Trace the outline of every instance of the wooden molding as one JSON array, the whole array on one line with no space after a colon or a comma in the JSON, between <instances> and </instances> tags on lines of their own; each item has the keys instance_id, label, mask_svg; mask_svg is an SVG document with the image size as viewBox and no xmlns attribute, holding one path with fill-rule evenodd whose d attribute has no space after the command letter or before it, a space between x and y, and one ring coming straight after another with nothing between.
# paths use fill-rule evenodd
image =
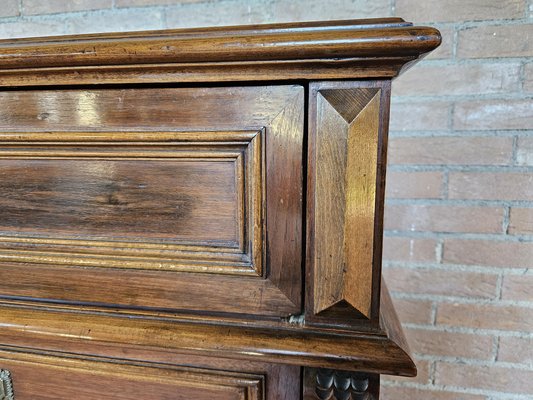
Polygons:
<instances>
[{"instance_id":1,"label":"wooden molding","mask_svg":"<svg viewBox=\"0 0 533 400\"><path fill-rule=\"evenodd\" d=\"M106 132L0 133L0 165L4 170L15 171L1 181L13 193L0 201L2 230L18 236L1 235L0 240L0 261L165 271L249 275L262 276L263 218L263 150L264 131L181 132ZM157 182L180 183L174 171L181 167L187 167L197 174L197 180L207 173L216 178L217 174L225 173L235 184L235 193L218 193L218 197L233 197L227 200L226 215L220 211L217 219L205 221L216 209L200 210L205 220L195 222L193 214L200 211L189 210L190 232L176 230L176 224L187 220L175 208L209 207L205 191L197 184L194 192L181 202L178 192L172 198L156 189L170 190ZM39 184L48 208L43 209L39 195L27 196L35 187L25 179L47 171L48 175L42 176ZM123 180L129 182L126 188L117 184L108 190L92 193L84 187L110 185L111 179L120 172ZM150 232L148 222L158 216L155 212L167 217L157 226L158 232ZM141 194L140 184L158 201L157 207ZM143 179L127 173L127 169L144 169ZM21 209L28 209L24 218L14 220L10 215L19 214ZM108 213L99 218L97 232L91 215ZM230 231L218 221L236 223ZM71 214L83 216L78 220L72 220ZM16 232L8 224L11 219L16 226ZM209 197L214 196L212 185L209 189ZM77 174L80 164L84 165L81 174ZM115 229L110 233L105 230L111 226ZM140 223L143 233L136 232ZM151 219L140 219L146 213ZM124 221L134 225L120 225ZM78 182L84 183L82 191ZM86 219L94 224L85 224ZM200 229L206 224L209 229ZM160 236L165 231L172 233Z\"/></svg>"},{"instance_id":2,"label":"wooden molding","mask_svg":"<svg viewBox=\"0 0 533 400\"><path fill-rule=\"evenodd\" d=\"M7 194L0 202L4 211L0 226L1 297L136 309L179 310L207 313L231 313L285 317L301 313L302 195L303 190L302 167L304 116L304 88L298 85L256 87L87 89L3 91L0 95L0 163L5 174L2 183ZM174 213L176 206L183 208L183 213Z\"/></svg>"},{"instance_id":3,"label":"wooden molding","mask_svg":"<svg viewBox=\"0 0 533 400\"><path fill-rule=\"evenodd\" d=\"M172 82L308 79L379 77L394 77L402 69L439 45L442 38L437 30L429 27L417 27L399 18L279 24L124 33L7 40L0 41L0 81L2 86L23 86L34 85Z\"/></svg>"},{"instance_id":4,"label":"wooden molding","mask_svg":"<svg viewBox=\"0 0 533 400\"><path fill-rule=\"evenodd\" d=\"M183 316L161 313L157 317L147 313L133 313L118 310L105 313L85 308L61 306L36 307L31 303L2 301L0 305L3 324L0 328L0 341L6 345L33 349L82 352L93 355L104 353L126 342L131 349L146 350L164 348L166 353L212 356L233 359L304 366L309 367L409 376L416 376L416 367L407 351L396 343L399 326L394 325L392 331L384 330L375 333L314 328L297 324L276 325L272 322L248 321L244 323L238 319L225 321L222 317L211 318ZM389 318L395 313L392 308L383 317Z\"/></svg>"},{"instance_id":5,"label":"wooden molding","mask_svg":"<svg viewBox=\"0 0 533 400\"><path fill-rule=\"evenodd\" d=\"M93 357L66 357L62 354L43 354L39 352L24 353L0 348L0 364L7 365L17 378L16 393L18 397L13 397L13 391L8 389L0 399L7 400L38 398L71 399L115 399L119 396L125 398L174 398L177 392L185 398L208 400L214 398L224 400L264 400L265 375L231 372L195 368L179 367L170 365ZM1 370L0 377L10 377Z\"/></svg>"}]
</instances>

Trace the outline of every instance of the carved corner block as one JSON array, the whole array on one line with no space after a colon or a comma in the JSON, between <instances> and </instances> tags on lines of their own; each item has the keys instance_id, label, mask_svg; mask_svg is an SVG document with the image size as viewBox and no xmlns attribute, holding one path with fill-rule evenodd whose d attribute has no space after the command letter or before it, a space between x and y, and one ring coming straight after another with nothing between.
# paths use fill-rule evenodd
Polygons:
<instances>
[{"instance_id":1,"label":"carved corner block","mask_svg":"<svg viewBox=\"0 0 533 400\"><path fill-rule=\"evenodd\" d=\"M381 263L382 226L385 154L384 142L386 135L388 115L389 82L345 82L341 83L316 83L311 86L310 105L309 187L308 198L308 283L311 288L306 310L311 320L328 319L332 321L349 319L370 320L376 321L379 314L379 286Z\"/></svg>"},{"instance_id":2,"label":"carved corner block","mask_svg":"<svg viewBox=\"0 0 533 400\"><path fill-rule=\"evenodd\" d=\"M0 370L0 400L14 400L14 396L11 376L10 372L7 370Z\"/></svg>"}]
</instances>

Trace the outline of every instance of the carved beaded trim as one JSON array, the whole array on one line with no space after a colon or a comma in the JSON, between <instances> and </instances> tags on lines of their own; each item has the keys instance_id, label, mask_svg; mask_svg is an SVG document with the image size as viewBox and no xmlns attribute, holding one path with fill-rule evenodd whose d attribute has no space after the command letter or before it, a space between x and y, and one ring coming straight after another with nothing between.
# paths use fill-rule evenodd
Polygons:
<instances>
[{"instance_id":1,"label":"carved beaded trim","mask_svg":"<svg viewBox=\"0 0 533 400\"><path fill-rule=\"evenodd\" d=\"M11 376L10 372L7 370L0 370L0 400L14 400L14 396L13 391Z\"/></svg>"},{"instance_id":2,"label":"carved beaded trim","mask_svg":"<svg viewBox=\"0 0 533 400\"><path fill-rule=\"evenodd\" d=\"M369 385L369 377L363 374L342 371L338 371L327 369L319 369L316 376L316 394L319 400L370 400L372 399L368 391Z\"/></svg>"}]
</instances>

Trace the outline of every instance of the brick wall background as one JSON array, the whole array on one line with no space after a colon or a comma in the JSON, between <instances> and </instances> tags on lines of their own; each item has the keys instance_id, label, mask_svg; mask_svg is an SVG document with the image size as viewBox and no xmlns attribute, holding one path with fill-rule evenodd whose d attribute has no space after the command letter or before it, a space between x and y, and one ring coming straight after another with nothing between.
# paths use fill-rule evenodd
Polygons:
<instances>
[{"instance_id":1,"label":"brick wall background","mask_svg":"<svg viewBox=\"0 0 533 400\"><path fill-rule=\"evenodd\" d=\"M416 379L386 379L383 390L385 399L489 400L532 399L533 393L533 189L533 0L146 0L0 0L0 38L14 37L286 21L375 17L397 15L416 23L434 25L443 32L443 44L437 51L394 83L386 218L385 273L418 361L419 375Z\"/></svg>"}]
</instances>

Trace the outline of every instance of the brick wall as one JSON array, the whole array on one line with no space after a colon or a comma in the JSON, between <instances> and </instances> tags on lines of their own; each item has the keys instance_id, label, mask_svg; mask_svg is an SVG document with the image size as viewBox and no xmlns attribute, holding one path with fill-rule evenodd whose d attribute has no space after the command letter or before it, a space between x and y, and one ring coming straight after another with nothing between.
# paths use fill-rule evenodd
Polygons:
<instances>
[{"instance_id":1,"label":"brick wall","mask_svg":"<svg viewBox=\"0 0 533 400\"><path fill-rule=\"evenodd\" d=\"M397 15L418 23L432 24L442 30L444 38L441 48L394 83L393 93L385 245L385 273L418 361L419 375L416 379L386 379L383 390L385 399L490 400L532 399L533 392L533 226L533 0L211 0L2 0L0 11L0 37L19 37L26 36L301 20L357 18Z\"/></svg>"}]
</instances>

